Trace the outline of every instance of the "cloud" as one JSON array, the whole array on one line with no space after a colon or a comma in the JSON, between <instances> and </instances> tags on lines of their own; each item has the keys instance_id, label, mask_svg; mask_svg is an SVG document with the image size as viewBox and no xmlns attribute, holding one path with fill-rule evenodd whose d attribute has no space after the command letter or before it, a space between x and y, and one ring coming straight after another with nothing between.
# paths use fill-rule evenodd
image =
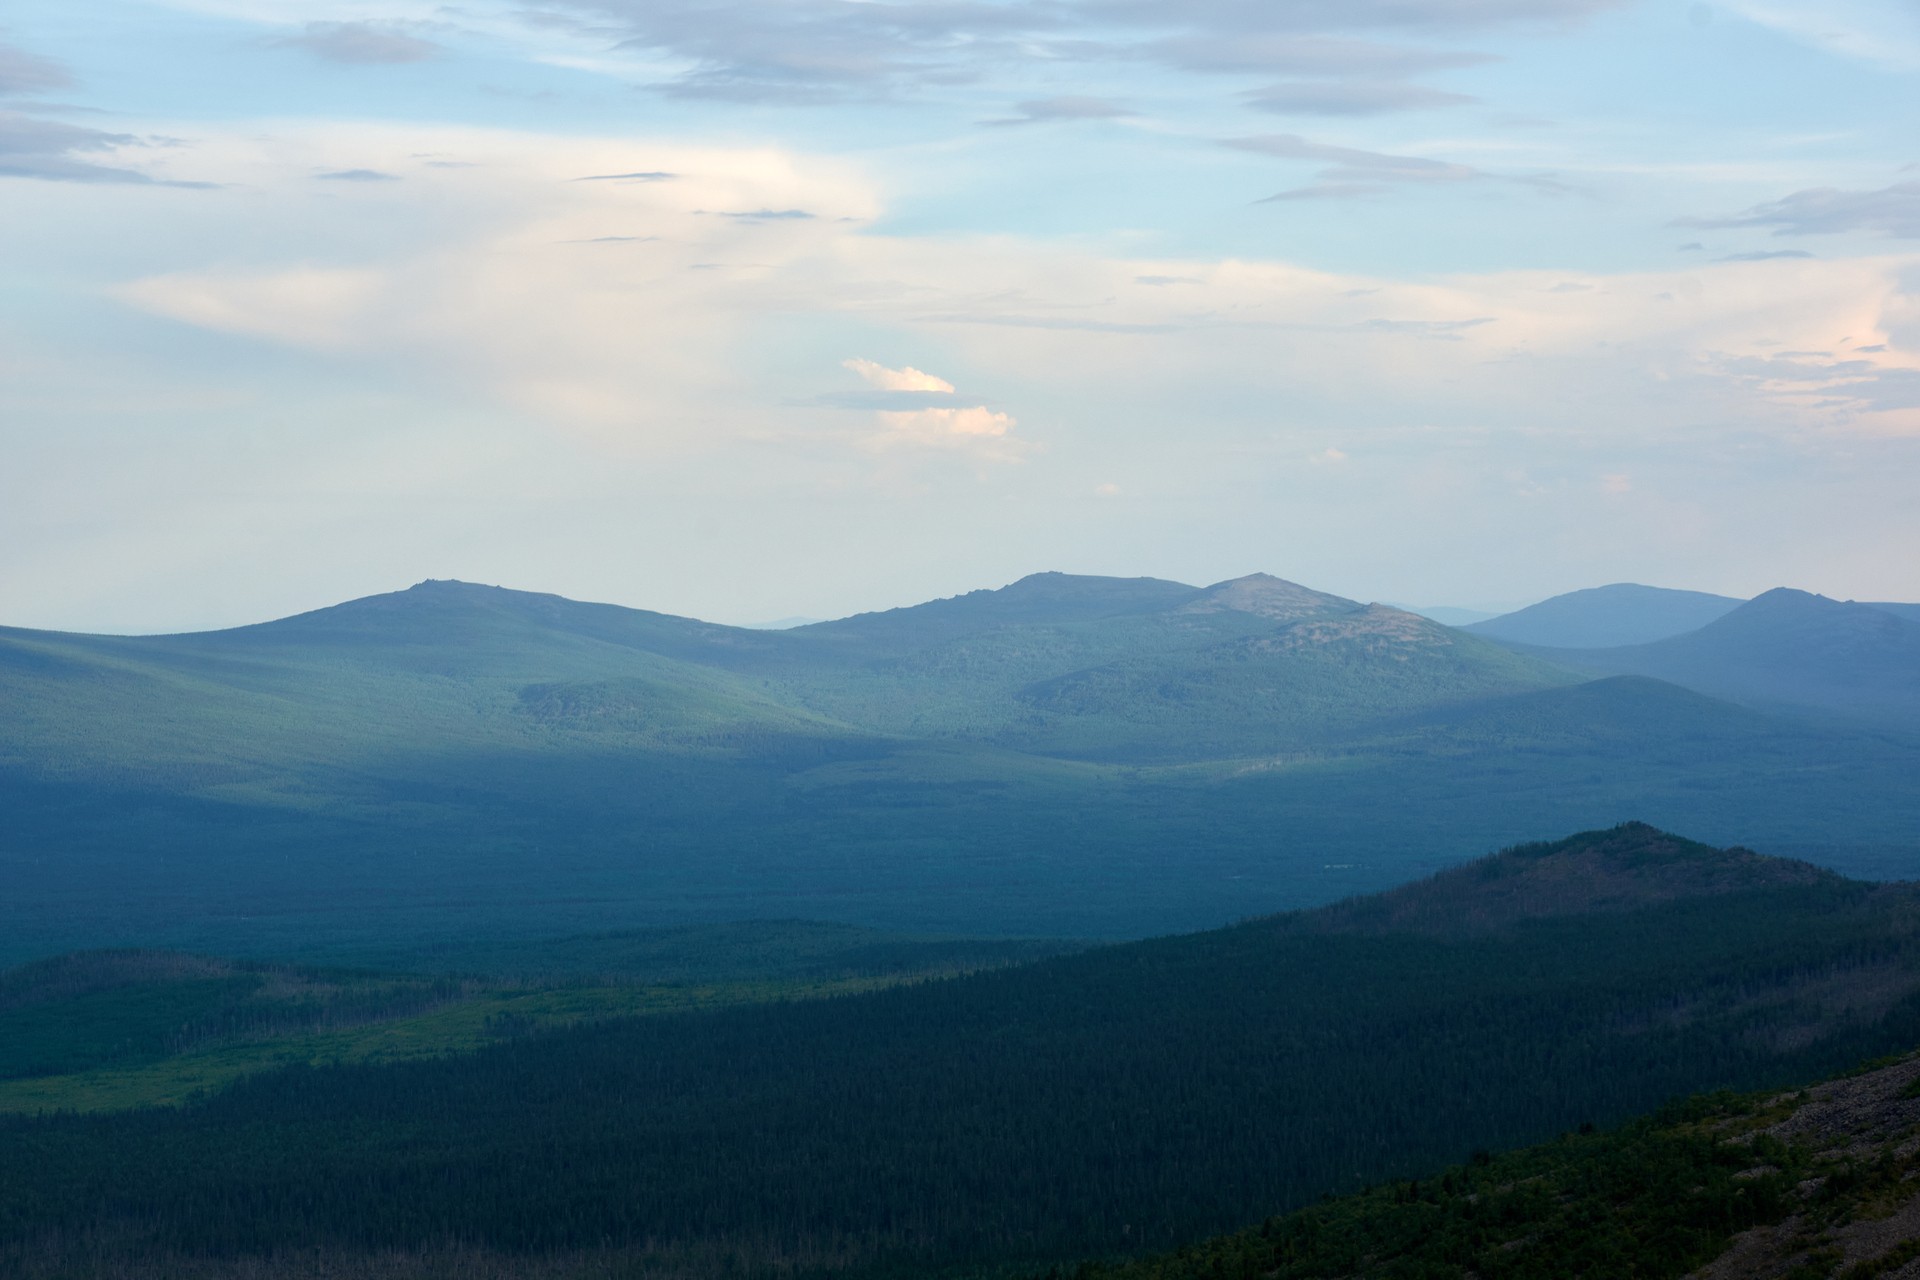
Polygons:
<instances>
[{"instance_id":1,"label":"cloud","mask_svg":"<svg viewBox=\"0 0 1920 1280\"><path fill-rule=\"evenodd\" d=\"M1497 317L1480 316L1463 319L1436 320L1430 319L1414 320L1410 319L1370 318L1359 323L1356 328L1377 332L1413 334L1448 338L1455 338L1464 331L1496 322Z\"/></svg>"},{"instance_id":2,"label":"cloud","mask_svg":"<svg viewBox=\"0 0 1920 1280\"><path fill-rule=\"evenodd\" d=\"M1011 117L981 122L992 126L1006 126L1067 121L1102 120L1131 117L1134 113L1122 106L1102 98L1069 96L1018 102L1015 109L1020 114Z\"/></svg>"},{"instance_id":3,"label":"cloud","mask_svg":"<svg viewBox=\"0 0 1920 1280\"><path fill-rule=\"evenodd\" d=\"M1258 4L1243 0L1192 0L1175 7L1158 0L936 0L926 3L847 3L843 0L784 0L781 4L705 0L552 0L540 11L549 25L571 25L584 33L614 33L621 49L679 67L653 79L655 89L673 96L802 105L881 97L997 76L1015 64L1047 67L1141 58L1197 74L1294 74L1381 79L1489 61L1487 54L1373 41L1355 33L1380 30L1417 39L1449 39L1512 26L1563 25L1620 6L1625 0L1294 0L1284 4Z\"/></svg>"},{"instance_id":4,"label":"cloud","mask_svg":"<svg viewBox=\"0 0 1920 1280\"><path fill-rule=\"evenodd\" d=\"M96 162L87 156L142 144L140 138L0 111L0 176L87 183L162 185L156 178L136 170ZM163 185L196 186L205 184L173 182Z\"/></svg>"},{"instance_id":5,"label":"cloud","mask_svg":"<svg viewBox=\"0 0 1920 1280\"><path fill-rule=\"evenodd\" d=\"M877 415L885 426L901 435L925 442L1004 437L1018 422L1007 413L990 410L986 405L962 408L941 407L902 411L882 411Z\"/></svg>"},{"instance_id":6,"label":"cloud","mask_svg":"<svg viewBox=\"0 0 1920 1280\"><path fill-rule=\"evenodd\" d=\"M817 219L818 215L808 210L794 208L782 209L765 208L756 210L718 211L720 216L735 220L753 222L804 221Z\"/></svg>"},{"instance_id":7,"label":"cloud","mask_svg":"<svg viewBox=\"0 0 1920 1280\"><path fill-rule=\"evenodd\" d=\"M863 358L851 358L842 362L842 366L856 373L871 386L887 391L925 392L951 394L955 392L955 386L948 381L910 366L894 369Z\"/></svg>"},{"instance_id":8,"label":"cloud","mask_svg":"<svg viewBox=\"0 0 1920 1280\"><path fill-rule=\"evenodd\" d=\"M1425 158L1398 155L1312 142L1296 134L1272 134L1226 140L1227 147L1280 159L1330 162L1330 167L1320 170L1315 186L1282 191L1261 202L1342 198L1378 194L1388 189L1389 184L1427 184L1477 181L1488 175L1469 166Z\"/></svg>"},{"instance_id":9,"label":"cloud","mask_svg":"<svg viewBox=\"0 0 1920 1280\"><path fill-rule=\"evenodd\" d=\"M1135 283L1152 287L1163 287L1181 285L1201 285L1205 283L1203 277L1147 274L1133 277Z\"/></svg>"},{"instance_id":10,"label":"cloud","mask_svg":"<svg viewBox=\"0 0 1920 1280\"><path fill-rule=\"evenodd\" d=\"M1374 79L1393 78L1435 70L1462 68L1497 61L1490 54L1411 47L1347 38L1308 35L1263 33L1254 35L1166 37L1141 46L1140 53L1166 65L1187 71L1234 74L1277 74L1311 76L1356 76Z\"/></svg>"},{"instance_id":11,"label":"cloud","mask_svg":"<svg viewBox=\"0 0 1920 1280\"><path fill-rule=\"evenodd\" d=\"M1321 174L1328 179L1359 178L1402 182L1455 182L1475 179L1483 176L1479 170L1463 165L1426 158L1399 155L1313 142L1294 134L1269 134L1225 140L1223 146L1281 159L1327 161L1335 165Z\"/></svg>"},{"instance_id":12,"label":"cloud","mask_svg":"<svg viewBox=\"0 0 1920 1280\"><path fill-rule=\"evenodd\" d=\"M1336 447L1330 446L1308 456L1309 461L1318 465L1338 465L1346 463L1349 459L1349 455L1344 451Z\"/></svg>"},{"instance_id":13,"label":"cloud","mask_svg":"<svg viewBox=\"0 0 1920 1280\"><path fill-rule=\"evenodd\" d=\"M1548 176L1495 174L1467 165L1421 157L1407 156L1314 142L1295 134L1269 134L1223 140L1223 146L1281 159L1329 162L1329 166L1319 171L1315 185L1282 191L1257 203L1361 197L1382 194L1397 184L1449 184L1492 180L1530 186L1546 192L1565 192L1571 188Z\"/></svg>"},{"instance_id":14,"label":"cloud","mask_svg":"<svg viewBox=\"0 0 1920 1280\"><path fill-rule=\"evenodd\" d=\"M58 64L4 42L0 42L0 96L40 93L44 91L71 87L72 79L68 72Z\"/></svg>"},{"instance_id":15,"label":"cloud","mask_svg":"<svg viewBox=\"0 0 1920 1280\"><path fill-rule=\"evenodd\" d=\"M1278 114L1301 114L1331 116L1363 116L1464 105L1479 101L1470 96L1397 81L1371 80L1323 80L1278 83L1243 95L1254 108Z\"/></svg>"},{"instance_id":16,"label":"cloud","mask_svg":"<svg viewBox=\"0 0 1920 1280\"><path fill-rule=\"evenodd\" d=\"M1855 231L1875 232L1893 238L1920 238L1920 181L1908 181L1874 191L1846 191L1833 188L1815 188L1795 192L1779 200L1757 205L1737 215L1715 218L1683 218L1672 225L1708 228L1770 227L1781 236L1845 233Z\"/></svg>"},{"instance_id":17,"label":"cloud","mask_svg":"<svg viewBox=\"0 0 1920 1280\"><path fill-rule=\"evenodd\" d=\"M631 182L648 183L672 180L680 175L663 171L641 171L624 173L587 175L571 179L577 182Z\"/></svg>"},{"instance_id":18,"label":"cloud","mask_svg":"<svg viewBox=\"0 0 1920 1280\"><path fill-rule=\"evenodd\" d=\"M371 169L357 168L315 174L316 180L341 181L359 183L378 183L400 181L397 175Z\"/></svg>"},{"instance_id":19,"label":"cloud","mask_svg":"<svg viewBox=\"0 0 1920 1280\"><path fill-rule=\"evenodd\" d=\"M407 32L397 25L362 21L316 21L307 23L302 34L284 37L272 42L276 46L299 49L323 60L350 65L396 65L422 62L443 52L442 46Z\"/></svg>"},{"instance_id":20,"label":"cloud","mask_svg":"<svg viewBox=\"0 0 1920 1280\"><path fill-rule=\"evenodd\" d=\"M330 384L416 387L422 404L474 407L610 451L681 450L723 457L742 440L844 460L848 447L959 449L974 460L1016 456L1031 429L1018 405L1044 402L1062 451L1113 436L1164 449L1164 425L1203 414L1223 431L1267 431L1282 419L1326 424L1283 448L1301 460L1337 425L1343 451L1383 457L1370 434L1437 419L1603 440L1681 434L1835 432L1891 434L1916 417L1897 367L1920 366L1920 286L1902 283L1920 256L1776 263L1685 261L1685 269L1579 276L1593 291L1554 294L1563 270L1431 273L1415 281L1330 271L1268 258L1135 257L1079 241L873 229L886 175L848 158L764 148L694 147L635 137L586 139L438 126L324 123L262 135L257 123L204 134L195 161L251 199L180 212L167 234L206 262L264 217L285 230L285 255L250 267L154 274L119 293L139 309L232 338L236 367L252 341L302 349ZM312 175L353 160L409 178L374 243L315 202ZM698 209L802 208L823 212L767 235ZM825 342L854 360L823 375L858 395L794 395ZM684 177L644 189L567 179L636 169L636 156ZM1840 367L1776 354L1834 349L1838 335L1892 348ZM995 401L964 394L928 367L994 370ZM588 252L571 242L613 233L658 237L642 251ZM1358 164L1352 150L1295 142L1263 145L1327 164ZM472 157L471 169L403 168L421 151ZM698 273L689 264L735 261L749 239L755 265ZM1205 289L1140 286L1140 277L1205 280ZM915 352L912 367L872 359L889 350Z\"/></svg>"},{"instance_id":21,"label":"cloud","mask_svg":"<svg viewBox=\"0 0 1920 1280\"><path fill-rule=\"evenodd\" d=\"M1772 251L1753 251L1726 255L1716 260L1724 262L1755 262L1782 259L1805 259L1812 258L1816 255L1804 250L1774 250Z\"/></svg>"},{"instance_id":22,"label":"cloud","mask_svg":"<svg viewBox=\"0 0 1920 1280\"><path fill-rule=\"evenodd\" d=\"M973 448L983 460L1012 461L1023 454L1027 446L1008 437L1017 422L1010 414L983 405L951 406L936 401L956 394L952 382L910 366L891 368L863 358L850 358L841 363L875 389L869 402L832 396L823 402L851 408L872 407L883 432L873 443L886 446L908 443L926 446Z\"/></svg>"}]
</instances>

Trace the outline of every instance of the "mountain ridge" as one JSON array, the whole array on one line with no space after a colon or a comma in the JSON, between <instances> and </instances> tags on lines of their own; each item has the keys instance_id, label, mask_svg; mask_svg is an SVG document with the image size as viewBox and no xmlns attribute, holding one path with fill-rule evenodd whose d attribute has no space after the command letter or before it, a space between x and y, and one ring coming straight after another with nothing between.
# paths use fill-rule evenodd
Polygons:
<instances>
[{"instance_id":1,"label":"mountain ridge","mask_svg":"<svg viewBox=\"0 0 1920 1280\"><path fill-rule=\"evenodd\" d=\"M1694 631L1643 645L1610 648L1551 651L1553 659L1590 670L1648 676L1764 708L1792 708L1836 714L1892 727L1920 728L1920 623L1872 605L1841 601L1791 588L1774 588Z\"/></svg>"},{"instance_id":2,"label":"mountain ridge","mask_svg":"<svg viewBox=\"0 0 1920 1280\"><path fill-rule=\"evenodd\" d=\"M1400 932L1439 936L1457 936L1494 931L1523 922L1567 915L1622 912L1687 898L1711 897L1757 889L1840 884L1842 876L1804 861L1765 855L1741 847L1719 848L1674 836L1643 822L1631 821L1604 831L1582 833L1557 841L1516 846L1372 896L1331 905L1305 917L1318 932Z\"/></svg>"},{"instance_id":3,"label":"mountain ridge","mask_svg":"<svg viewBox=\"0 0 1920 1280\"><path fill-rule=\"evenodd\" d=\"M1542 647L1590 649L1646 643L1695 630L1728 613L1743 602L1736 599L1708 593L1652 587L1633 583L1616 583L1562 594L1501 616L1465 625L1462 629L1494 640Z\"/></svg>"}]
</instances>

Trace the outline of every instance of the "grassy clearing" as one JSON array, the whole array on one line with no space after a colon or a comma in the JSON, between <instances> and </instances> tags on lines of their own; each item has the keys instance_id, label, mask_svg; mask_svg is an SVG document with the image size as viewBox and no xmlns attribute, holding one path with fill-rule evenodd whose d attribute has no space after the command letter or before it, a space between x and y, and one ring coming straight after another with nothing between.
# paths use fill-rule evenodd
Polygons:
<instances>
[{"instance_id":1,"label":"grassy clearing","mask_svg":"<svg viewBox=\"0 0 1920 1280\"><path fill-rule=\"evenodd\" d=\"M166 952L89 953L26 966L0 975L0 1113L97 1112L185 1104L254 1073L297 1064L390 1063L471 1052L507 1040L569 1025L732 1005L812 999L862 992L957 970L951 948L932 944L919 964L911 948L897 943L886 971L772 976L754 980L649 982L558 977L542 982L418 976L260 966Z\"/></svg>"}]
</instances>

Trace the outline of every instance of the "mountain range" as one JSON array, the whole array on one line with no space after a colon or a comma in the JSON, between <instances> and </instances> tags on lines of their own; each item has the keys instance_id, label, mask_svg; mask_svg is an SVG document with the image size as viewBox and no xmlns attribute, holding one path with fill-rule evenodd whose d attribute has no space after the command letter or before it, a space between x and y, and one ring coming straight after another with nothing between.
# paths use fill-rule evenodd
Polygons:
<instances>
[{"instance_id":1,"label":"mountain range","mask_svg":"<svg viewBox=\"0 0 1920 1280\"><path fill-rule=\"evenodd\" d=\"M1189 928L1384 887L1534 833L1642 816L1719 839L1793 851L1860 874L1887 874L1920 853L1920 745L1896 732L1913 687L1912 624L1887 611L1774 592L1676 638L1604 650L1529 649L1260 574L1210 586L1045 573L992 591L774 632L499 588L441 581L233 631L116 638L0 628L0 865L17 889L0 907L9 956L131 940L236 949L385 947L395 940L794 915L921 931L1111 937ZM1789 680L1846 711L1818 724L1776 691Z\"/></svg>"}]
</instances>

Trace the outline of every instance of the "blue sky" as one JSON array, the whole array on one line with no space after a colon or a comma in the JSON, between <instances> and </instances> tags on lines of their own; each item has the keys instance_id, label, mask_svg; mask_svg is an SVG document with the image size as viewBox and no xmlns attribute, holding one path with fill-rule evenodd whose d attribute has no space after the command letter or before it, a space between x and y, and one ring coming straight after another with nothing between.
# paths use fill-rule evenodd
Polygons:
<instances>
[{"instance_id":1,"label":"blue sky","mask_svg":"<svg viewBox=\"0 0 1920 1280\"><path fill-rule=\"evenodd\" d=\"M1784 584L1865 599L1920 599L1920 131L1920 8L1910 3L1611 3L1606 0L1199 0L1179 5L1130 0L565 0L448 6L399 0L23 3L0 26L0 621L73 629L172 630L250 621L433 577L460 577L735 621L880 608L1058 569L1207 581L1261 569L1363 599L1498 605L1619 579L1745 594Z\"/></svg>"}]
</instances>

